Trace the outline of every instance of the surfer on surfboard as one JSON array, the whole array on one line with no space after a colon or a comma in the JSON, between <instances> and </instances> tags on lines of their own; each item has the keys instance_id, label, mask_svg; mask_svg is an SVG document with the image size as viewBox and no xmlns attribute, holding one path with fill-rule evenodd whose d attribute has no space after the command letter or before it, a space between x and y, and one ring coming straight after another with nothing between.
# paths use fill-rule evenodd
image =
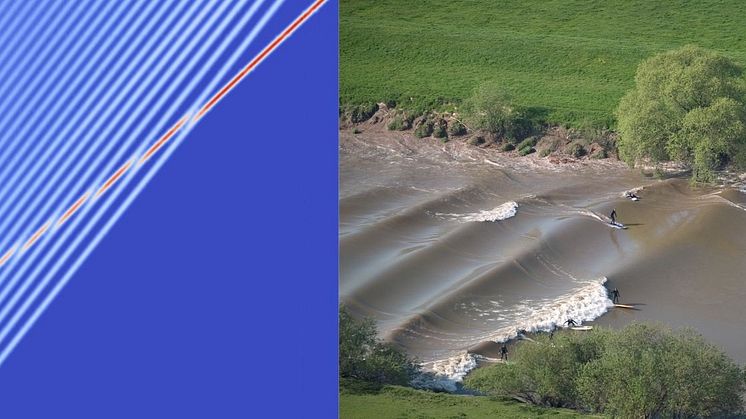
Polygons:
<instances>
[{"instance_id":1,"label":"surfer on surfboard","mask_svg":"<svg viewBox=\"0 0 746 419\"><path fill-rule=\"evenodd\" d=\"M616 217L617 213L616 213L615 209L613 209L610 215L611 223L613 224L617 224L616 221Z\"/></svg>"},{"instance_id":2,"label":"surfer on surfboard","mask_svg":"<svg viewBox=\"0 0 746 419\"><path fill-rule=\"evenodd\" d=\"M620 294L617 288L614 288L611 293L612 295L613 303L616 304L619 302L619 298Z\"/></svg>"}]
</instances>

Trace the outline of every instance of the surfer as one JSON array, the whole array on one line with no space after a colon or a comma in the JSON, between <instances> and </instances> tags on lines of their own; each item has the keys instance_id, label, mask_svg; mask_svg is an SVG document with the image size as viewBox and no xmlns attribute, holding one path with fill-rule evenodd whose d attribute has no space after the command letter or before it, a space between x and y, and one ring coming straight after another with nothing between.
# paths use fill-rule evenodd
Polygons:
<instances>
[{"instance_id":1,"label":"surfer","mask_svg":"<svg viewBox=\"0 0 746 419\"><path fill-rule=\"evenodd\" d=\"M501 360L505 360L507 363L508 357L507 355L508 353L507 347L503 344L501 347L500 352Z\"/></svg>"},{"instance_id":2,"label":"surfer","mask_svg":"<svg viewBox=\"0 0 746 419\"><path fill-rule=\"evenodd\" d=\"M616 304L619 302L619 298L620 294L617 288L614 288L612 292L613 303Z\"/></svg>"},{"instance_id":3,"label":"surfer","mask_svg":"<svg viewBox=\"0 0 746 419\"><path fill-rule=\"evenodd\" d=\"M576 322L572 319L568 319L564 324L566 324L571 327L575 327L577 326Z\"/></svg>"},{"instance_id":4,"label":"surfer","mask_svg":"<svg viewBox=\"0 0 746 419\"><path fill-rule=\"evenodd\" d=\"M610 215L611 222L612 224L616 224L616 217L617 215L615 209L613 209Z\"/></svg>"}]
</instances>

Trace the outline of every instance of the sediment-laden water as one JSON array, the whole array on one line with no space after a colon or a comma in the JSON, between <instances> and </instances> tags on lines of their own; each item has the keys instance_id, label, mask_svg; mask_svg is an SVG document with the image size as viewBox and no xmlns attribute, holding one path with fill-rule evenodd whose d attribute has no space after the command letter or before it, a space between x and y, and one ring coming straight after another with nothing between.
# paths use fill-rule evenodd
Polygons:
<instances>
[{"instance_id":1,"label":"sediment-laden water","mask_svg":"<svg viewBox=\"0 0 746 419\"><path fill-rule=\"evenodd\" d=\"M340 190L339 194L340 298L355 315L375 317L383 338L393 341L424 362L426 368L457 379L475 365L472 353L492 356L494 348L489 344L515 337L518 330L548 330L570 318L582 323L620 326L633 321L660 321L675 327L692 326L741 362L746 362L746 195L737 187L691 188L685 179L652 179L611 160L555 164L537 157L511 158L457 142L442 144L431 139L418 140L387 132L354 134L340 133ZM613 309L606 290L617 287L623 303L636 305L636 310ZM613 208L628 229L613 228L606 220ZM642 198L634 203L623 195L633 189Z\"/></svg>"}]
</instances>

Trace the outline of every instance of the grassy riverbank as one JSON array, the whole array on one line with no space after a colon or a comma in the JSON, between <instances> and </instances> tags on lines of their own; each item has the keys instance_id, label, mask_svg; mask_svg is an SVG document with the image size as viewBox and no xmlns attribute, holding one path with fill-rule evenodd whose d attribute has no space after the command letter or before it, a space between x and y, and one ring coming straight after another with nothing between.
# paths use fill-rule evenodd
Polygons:
<instances>
[{"instance_id":1,"label":"grassy riverbank","mask_svg":"<svg viewBox=\"0 0 746 419\"><path fill-rule=\"evenodd\" d=\"M671 1L651 2L636 0L617 2L565 0L495 2L487 0L453 3L445 1L402 2L394 0L342 0L340 8L340 101L345 104L393 100L403 107L434 109L448 102L457 104L470 95L477 84L491 80L499 83L512 93L517 104L544 110L548 123L576 125L592 122L611 125L613 112L623 94L632 87L635 69L641 60L655 53L690 43L722 52L739 62L746 63L746 36L742 29L742 22L746 21L746 9L736 0Z\"/></svg>"},{"instance_id":2,"label":"grassy riverbank","mask_svg":"<svg viewBox=\"0 0 746 419\"><path fill-rule=\"evenodd\" d=\"M340 391L340 418L346 419L387 418L468 418L495 417L532 418L548 415L554 418L572 418L589 417L567 409L552 409L535 407L512 400L480 396L456 395L423 391L405 387L393 386L385 386L378 388L369 384L351 381L343 379Z\"/></svg>"}]
</instances>

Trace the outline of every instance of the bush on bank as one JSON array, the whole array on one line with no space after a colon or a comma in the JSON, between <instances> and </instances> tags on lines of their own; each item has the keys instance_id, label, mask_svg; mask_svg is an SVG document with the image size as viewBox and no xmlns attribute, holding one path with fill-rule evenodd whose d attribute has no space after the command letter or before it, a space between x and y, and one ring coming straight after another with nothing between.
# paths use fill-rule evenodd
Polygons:
<instances>
[{"instance_id":1,"label":"bush on bank","mask_svg":"<svg viewBox=\"0 0 746 419\"><path fill-rule=\"evenodd\" d=\"M526 110L513 104L511 96L496 83L484 83L477 87L470 98L465 101L463 107L466 119L474 129L487 131L500 138L505 138L512 142L520 141L535 132L538 124L530 118Z\"/></svg>"},{"instance_id":2,"label":"bush on bank","mask_svg":"<svg viewBox=\"0 0 746 419\"><path fill-rule=\"evenodd\" d=\"M407 385L419 370L419 366L398 348L377 339L377 331L373 320L369 318L358 320L353 318L347 311L344 306L340 306L339 311L339 373L341 378L351 378L381 384Z\"/></svg>"},{"instance_id":3,"label":"bush on bank","mask_svg":"<svg viewBox=\"0 0 746 419\"><path fill-rule=\"evenodd\" d=\"M734 414L743 409L741 395L745 388L745 373L718 348L704 340L702 336L690 330L675 331L658 325L633 324L619 331L600 329L587 333L558 333L552 341L546 337L536 338L537 343L525 342L516 352L516 361L506 365L496 365L476 370L466 378L465 386L493 395L517 397L537 405L572 408L624 417L708 417Z\"/></svg>"}]
</instances>

